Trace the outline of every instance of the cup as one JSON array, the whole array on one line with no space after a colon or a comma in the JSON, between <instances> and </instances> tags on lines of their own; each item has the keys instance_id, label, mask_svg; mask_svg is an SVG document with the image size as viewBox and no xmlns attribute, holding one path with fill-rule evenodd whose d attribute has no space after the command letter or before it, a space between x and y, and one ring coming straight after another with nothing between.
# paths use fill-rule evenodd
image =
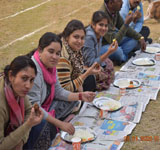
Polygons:
<instances>
[{"instance_id":1,"label":"cup","mask_svg":"<svg viewBox=\"0 0 160 150\"><path fill-rule=\"evenodd\" d=\"M126 94L126 86L119 86L119 93L122 97L123 96Z\"/></svg>"},{"instance_id":2,"label":"cup","mask_svg":"<svg viewBox=\"0 0 160 150\"><path fill-rule=\"evenodd\" d=\"M71 139L73 148L73 150L81 150L81 138L77 137L75 137Z\"/></svg>"},{"instance_id":3,"label":"cup","mask_svg":"<svg viewBox=\"0 0 160 150\"><path fill-rule=\"evenodd\" d=\"M100 109L99 114L99 118L104 119L106 119L108 115L108 110L102 109Z\"/></svg>"},{"instance_id":4,"label":"cup","mask_svg":"<svg viewBox=\"0 0 160 150\"><path fill-rule=\"evenodd\" d=\"M157 52L155 55L155 60L160 61L160 52Z\"/></svg>"}]
</instances>

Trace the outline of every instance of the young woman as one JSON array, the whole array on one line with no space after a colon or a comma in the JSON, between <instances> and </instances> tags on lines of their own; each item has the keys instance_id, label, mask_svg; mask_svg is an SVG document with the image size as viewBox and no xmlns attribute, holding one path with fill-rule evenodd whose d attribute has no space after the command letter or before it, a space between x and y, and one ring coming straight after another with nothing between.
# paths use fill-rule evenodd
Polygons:
<instances>
[{"instance_id":1,"label":"young woman","mask_svg":"<svg viewBox=\"0 0 160 150\"><path fill-rule=\"evenodd\" d=\"M47 32L40 38L38 48L32 51L28 56L31 56L37 68L37 75L34 81L34 84L32 88L29 92L28 95L31 102L34 103L36 102L43 108L47 121L59 128L71 134L75 133L74 132L74 127L69 123L63 122L59 120L55 119L58 118L62 118L66 117L69 113L71 113L74 107L78 104L77 100L88 101L86 102L91 102L95 96L95 93L91 92L72 93L62 88L59 83L56 71L56 66L59 60L61 51L62 45L61 41L59 37L53 33L49 32ZM48 135L46 131L46 135L45 134L43 139L42 137L41 145L42 145L42 141L46 142L47 138L44 138ZM47 130L48 131L49 129L44 127L43 125L43 130ZM33 137L32 132L31 133L31 137ZM53 133L53 131L50 132Z\"/></svg>"},{"instance_id":2,"label":"young woman","mask_svg":"<svg viewBox=\"0 0 160 150\"><path fill-rule=\"evenodd\" d=\"M23 144L27 141L30 129L34 126L40 123L43 117L43 113L39 108L39 115L36 115L34 108L31 109L31 105L26 95L31 88L33 84L34 79L37 73L36 67L33 61L29 58L25 56L18 56L12 61L10 65L6 66L4 70L4 74L0 77L0 149L3 150L22 150L23 148Z\"/></svg>"},{"instance_id":3,"label":"young woman","mask_svg":"<svg viewBox=\"0 0 160 150\"><path fill-rule=\"evenodd\" d=\"M94 74L97 74L100 70L95 67L97 63L94 63L91 67L86 70L85 70L83 61L82 50L83 45L84 47L85 30L84 26L82 22L78 20L71 20L66 26L64 30L59 36L61 37L63 46L61 54L61 57L57 66L58 75L60 83L64 88L68 90L73 92L80 91L95 91L96 86Z\"/></svg>"},{"instance_id":4,"label":"young woman","mask_svg":"<svg viewBox=\"0 0 160 150\"><path fill-rule=\"evenodd\" d=\"M101 70L97 76L96 77L96 85L97 85L96 89L99 90L105 90L109 88L111 82L113 81L114 77L114 70L112 62L108 57L111 54L116 50L118 46L117 41L114 41L110 46L107 52L106 52L102 55L100 55L100 51L102 42L102 38L105 34L106 33L108 28L108 24L107 17L104 12L100 11L97 11L93 14L91 24L86 29L86 33L85 42L82 53L83 51L84 62L85 66L89 67L94 63L96 62L100 64L101 68Z\"/></svg>"}]
</instances>

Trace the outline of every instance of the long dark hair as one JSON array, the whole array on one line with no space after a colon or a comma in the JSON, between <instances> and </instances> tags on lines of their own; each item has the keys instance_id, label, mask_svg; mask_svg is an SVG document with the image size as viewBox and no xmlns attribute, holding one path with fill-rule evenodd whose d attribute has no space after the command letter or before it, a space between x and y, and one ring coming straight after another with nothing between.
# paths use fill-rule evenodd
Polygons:
<instances>
[{"instance_id":1,"label":"long dark hair","mask_svg":"<svg viewBox=\"0 0 160 150\"><path fill-rule=\"evenodd\" d=\"M95 24L96 24L104 19L107 19L108 22L107 15L106 16L105 12L101 11L97 11L93 13L92 19L92 23Z\"/></svg>"},{"instance_id":2,"label":"long dark hair","mask_svg":"<svg viewBox=\"0 0 160 150\"><path fill-rule=\"evenodd\" d=\"M53 42L58 42L61 46L62 48L62 42L58 35L57 35L54 33L50 32L46 32L46 33L42 35L39 41L38 48L37 48L33 50L29 53L26 55L29 57L31 57L37 49L41 50L42 52L44 48L48 46Z\"/></svg>"},{"instance_id":3,"label":"long dark hair","mask_svg":"<svg viewBox=\"0 0 160 150\"><path fill-rule=\"evenodd\" d=\"M71 20L66 26L64 29L64 31L60 34L59 35L60 38L64 37L63 38L65 39L70 36L70 33L71 35L74 31L79 30L83 30L84 32L85 33L86 33L85 28L82 22L78 20Z\"/></svg>"},{"instance_id":4,"label":"long dark hair","mask_svg":"<svg viewBox=\"0 0 160 150\"><path fill-rule=\"evenodd\" d=\"M16 76L18 72L19 72L24 69L24 68L29 67L33 68L35 72L35 76L37 74L37 70L35 64L31 59L32 58L30 58L26 56L19 56L15 58L14 59L9 66L8 64L4 69L4 76L6 81L9 82L9 71L11 71L11 75L14 76Z\"/></svg>"}]
</instances>

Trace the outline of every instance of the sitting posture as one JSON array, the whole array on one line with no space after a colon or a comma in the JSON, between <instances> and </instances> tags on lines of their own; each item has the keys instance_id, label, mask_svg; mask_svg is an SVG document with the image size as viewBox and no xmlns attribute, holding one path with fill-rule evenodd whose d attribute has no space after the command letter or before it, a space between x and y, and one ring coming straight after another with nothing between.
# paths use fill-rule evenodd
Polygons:
<instances>
[{"instance_id":1,"label":"sitting posture","mask_svg":"<svg viewBox=\"0 0 160 150\"><path fill-rule=\"evenodd\" d=\"M64 131L68 132L70 134L74 134L74 128L72 124L62 121L65 117L71 113L74 108L79 104L78 100L84 101L91 102L95 96L95 93L91 92L81 92L73 93L62 88L59 83L57 75L56 66L58 63L60 56L62 47L62 43L60 39L55 33L47 32L40 38L38 47L30 53L28 55L34 62L37 68L37 75L34 81L34 84L31 90L29 91L28 96L32 104L38 103L44 113L44 119L48 121L49 123L43 121L37 128L32 128L30 135L30 140L26 146L26 149L32 149L30 146L33 141L37 141L36 142L33 149L41 150L47 150L50 145L57 132L55 126L59 128Z\"/></svg>"},{"instance_id":2,"label":"sitting posture","mask_svg":"<svg viewBox=\"0 0 160 150\"><path fill-rule=\"evenodd\" d=\"M114 68L112 62L108 57L114 52L115 52L118 46L118 44L116 40L113 42L112 43L108 49L104 54L100 55L100 51L102 43L102 37L106 34L108 27L108 22L106 14L102 11L95 11L92 17L91 24L86 28L86 32L85 43L83 48L83 52L84 62L85 66L89 67L95 63L96 62L101 65L100 66L101 71L96 76L96 88L99 92L99 90L104 90L108 89L111 83L113 82L114 78Z\"/></svg>"},{"instance_id":3,"label":"sitting posture","mask_svg":"<svg viewBox=\"0 0 160 150\"><path fill-rule=\"evenodd\" d=\"M108 32L104 35L103 42L103 47L101 48L101 52L102 54L106 52L110 44L112 43L113 39L116 39L119 45L116 51L109 56L112 60L117 62L121 64L123 62L127 61L131 55L132 50L135 48L139 40L141 46L141 50L144 51L146 48L146 44L143 36L131 28L129 25L133 20L133 14L128 14L126 17L125 21L124 22L122 18L119 13L123 3L122 0L104 0L104 2L100 10L104 11L106 13L109 24L108 25Z\"/></svg>"},{"instance_id":4,"label":"sitting posture","mask_svg":"<svg viewBox=\"0 0 160 150\"><path fill-rule=\"evenodd\" d=\"M25 56L18 56L12 61L10 65L6 66L4 70L4 74L0 78L0 149L3 150L22 150L24 145L27 141L29 134L31 128L36 125L40 123L43 117L43 113L40 109L36 110L39 112L37 116L34 108L32 108L28 98L27 99L26 95L31 88L33 84L34 79L37 73L36 67L33 61L29 58Z\"/></svg>"},{"instance_id":5,"label":"sitting posture","mask_svg":"<svg viewBox=\"0 0 160 150\"><path fill-rule=\"evenodd\" d=\"M97 63L96 62L90 67L85 70L83 61L82 50L83 45L84 47L85 30L84 26L82 22L78 20L71 20L67 25L64 30L59 36L61 37L63 46L61 53L61 55L57 68L59 80L62 86L63 87L68 90L73 92L78 91L95 91L96 87L95 79L94 74L97 74L100 70L95 67Z\"/></svg>"},{"instance_id":6,"label":"sitting posture","mask_svg":"<svg viewBox=\"0 0 160 150\"><path fill-rule=\"evenodd\" d=\"M148 27L147 26L143 26L144 22L144 18L143 7L141 1L142 0L123 0L123 4L121 10L120 9L120 14L124 21L126 17L130 12L130 14L131 16L133 12L133 21L129 24L131 28L133 28L136 32L140 33L144 38L146 42L147 41L150 45L152 43L152 39L148 38L148 37L150 33L150 31ZM137 46L137 50L139 48L140 50L140 46L138 48Z\"/></svg>"}]
</instances>

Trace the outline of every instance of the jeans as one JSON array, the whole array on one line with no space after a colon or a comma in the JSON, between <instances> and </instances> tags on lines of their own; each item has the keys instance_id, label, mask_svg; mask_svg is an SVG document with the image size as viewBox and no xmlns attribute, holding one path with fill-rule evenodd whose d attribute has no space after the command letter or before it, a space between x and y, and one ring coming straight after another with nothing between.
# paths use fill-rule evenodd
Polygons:
<instances>
[{"instance_id":1,"label":"jeans","mask_svg":"<svg viewBox=\"0 0 160 150\"><path fill-rule=\"evenodd\" d=\"M136 46L138 42L138 41L131 38L125 37L124 37L120 43L116 51L109 56L110 59L116 62L122 63L120 62L126 62L128 59L128 55ZM110 45L111 44L107 44L107 45L102 46L100 53L101 55L105 53L108 49Z\"/></svg>"}]
</instances>

